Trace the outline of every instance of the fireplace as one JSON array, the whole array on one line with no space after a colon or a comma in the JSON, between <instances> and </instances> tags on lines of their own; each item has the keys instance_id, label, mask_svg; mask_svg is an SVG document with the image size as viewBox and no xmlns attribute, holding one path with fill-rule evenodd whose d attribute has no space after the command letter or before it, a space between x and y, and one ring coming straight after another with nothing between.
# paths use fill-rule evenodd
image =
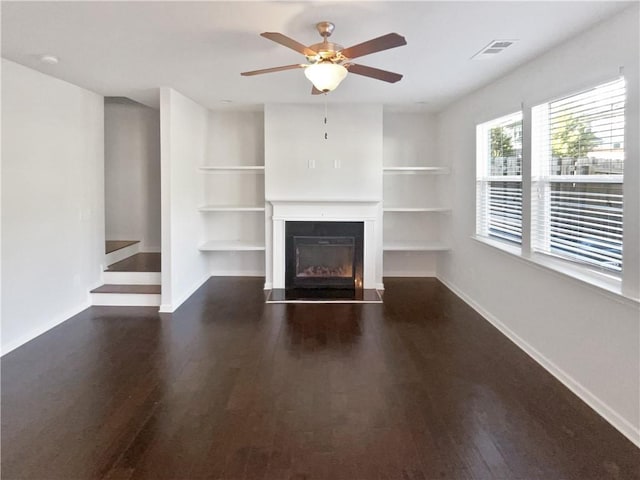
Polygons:
<instances>
[{"instance_id":1,"label":"fireplace","mask_svg":"<svg viewBox=\"0 0 640 480\"><path fill-rule=\"evenodd\" d=\"M362 288L364 222L286 221L285 226L285 289L352 289Z\"/></svg>"},{"instance_id":2,"label":"fireplace","mask_svg":"<svg viewBox=\"0 0 640 480\"><path fill-rule=\"evenodd\" d=\"M296 292L303 298L322 296L325 292L332 296L348 290L337 288L294 288L295 266L291 259L295 258L292 235L314 237L318 236L341 237L355 237L354 245L356 272L351 293L383 290L382 275L382 210L380 201L376 199L358 200L324 200L270 199L267 208L272 221L267 224L266 263L265 288L292 297ZM326 228L335 223L340 230L318 231L319 227ZM308 223L305 230L295 232L291 230L304 223ZM343 231L346 225L351 225L355 232ZM285 240L289 229L289 240Z\"/></svg>"}]
</instances>

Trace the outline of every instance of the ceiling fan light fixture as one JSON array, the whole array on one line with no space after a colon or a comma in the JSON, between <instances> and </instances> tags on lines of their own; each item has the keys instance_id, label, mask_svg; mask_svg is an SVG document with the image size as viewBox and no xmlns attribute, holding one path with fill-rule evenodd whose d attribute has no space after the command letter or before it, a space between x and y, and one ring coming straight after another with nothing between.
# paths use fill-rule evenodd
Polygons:
<instances>
[{"instance_id":1,"label":"ceiling fan light fixture","mask_svg":"<svg viewBox=\"0 0 640 480\"><path fill-rule=\"evenodd\" d=\"M334 90L346 76L348 72L346 68L343 65L327 62L311 65L305 68L305 75L319 91L327 93Z\"/></svg>"},{"instance_id":2,"label":"ceiling fan light fixture","mask_svg":"<svg viewBox=\"0 0 640 480\"><path fill-rule=\"evenodd\" d=\"M335 90L348 73L391 83L395 83L403 78L401 74L359 64L351 63L352 59L389 49L399 47L407 44L406 39L397 33L390 33L352 46L345 49L339 44L327 41L334 29L334 25L330 22L319 22L316 27L322 38L323 42L307 46L278 32L264 32L259 35L263 37L295 51L305 56L308 64L295 64L250 71L240 72L243 77L303 68L306 76L313 84L311 95L317 95Z\"/></svg>"}]
</instances>

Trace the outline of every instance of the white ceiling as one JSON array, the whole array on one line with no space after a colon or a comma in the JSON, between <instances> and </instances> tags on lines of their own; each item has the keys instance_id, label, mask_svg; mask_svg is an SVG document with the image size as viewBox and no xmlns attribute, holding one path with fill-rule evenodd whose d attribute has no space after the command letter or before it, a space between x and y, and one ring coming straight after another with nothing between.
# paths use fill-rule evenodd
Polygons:
<instances>
[{"instance_id":1,"label":"white ceiling","mask_svg":"<svg viewBox=\"0 0 640 480\"><path fill-rule=\"evenodd\" d=\"M243 78L238 74L243 71L304 62L302 55L259 36L262 31L278 31L306 45L321 41L314 27L318 21L329 20L337 25L331 40L346 47L391 32L406 36L408 45L357 59L359 63L404 74L400 83L390 84L352 74L326 99L331 102L373 102L421 109L436 110L464 94L478 88L581 31L629 6L632 2L346 2L12 2L2 1L2 56L9 59L107 96L124 96L149 105L158 105L158 86L170 86L209 108L250 108L267 103L325 101L309 94L311 86L301 69ZM469 60L474 54L494 39L519 39L517 43L492 60ZM61 59L58 65L45 65L38 60L42 54L53 54Z\"/></svg>"}]
</instances>

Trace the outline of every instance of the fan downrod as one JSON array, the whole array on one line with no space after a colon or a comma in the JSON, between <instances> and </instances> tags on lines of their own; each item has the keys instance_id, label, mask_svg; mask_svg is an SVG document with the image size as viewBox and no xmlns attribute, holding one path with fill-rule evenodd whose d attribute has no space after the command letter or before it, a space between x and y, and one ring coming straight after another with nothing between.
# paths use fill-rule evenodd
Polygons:
<instances>
[{"instance_id":1,"label":"fan downrod","mask_svg":"<svg viewBox=\"0 0 640 480\"><path fill-rule=\"evenodd\" d=\"M323 21L316 24L316 28L321 36L326 40L329 36L330 37L333 32L335 28L335 25L331 22L327 21Z\"/></svg>"},{"instance_id":2,"label":"fan downrod","mask_svg":"<svg viewBox=\"0 0 640 480\"><path fill-rule=\"evenodd\" d=\"M323 38L322 42L310 46L311 49L318 53L314 56L307 56L308 60L313 63L317 63L329 61L330 62L335 63L341 59L338 52L344 48L340 45L327 40L332 34L336 26L332 22L326 21L316 23L316 28L318 32Z\"/></svg>"}]
</instances>

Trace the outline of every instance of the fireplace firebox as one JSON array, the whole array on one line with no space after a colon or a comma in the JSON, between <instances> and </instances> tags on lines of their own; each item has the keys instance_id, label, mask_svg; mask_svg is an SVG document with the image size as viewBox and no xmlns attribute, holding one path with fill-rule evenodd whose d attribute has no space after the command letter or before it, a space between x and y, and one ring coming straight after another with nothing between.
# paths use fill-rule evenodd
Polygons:
<instances>
[{"instance_id":1,"label":"fireplace firebox","mask_svg":"<svg viewBox=\"0 0 640 480\"><path fill-rule=\"evenodd\" d=\"M285 226L285 288L290 289L356 289L362 287L364 222L286 221Z\"/></svg>"}]
</instances>

